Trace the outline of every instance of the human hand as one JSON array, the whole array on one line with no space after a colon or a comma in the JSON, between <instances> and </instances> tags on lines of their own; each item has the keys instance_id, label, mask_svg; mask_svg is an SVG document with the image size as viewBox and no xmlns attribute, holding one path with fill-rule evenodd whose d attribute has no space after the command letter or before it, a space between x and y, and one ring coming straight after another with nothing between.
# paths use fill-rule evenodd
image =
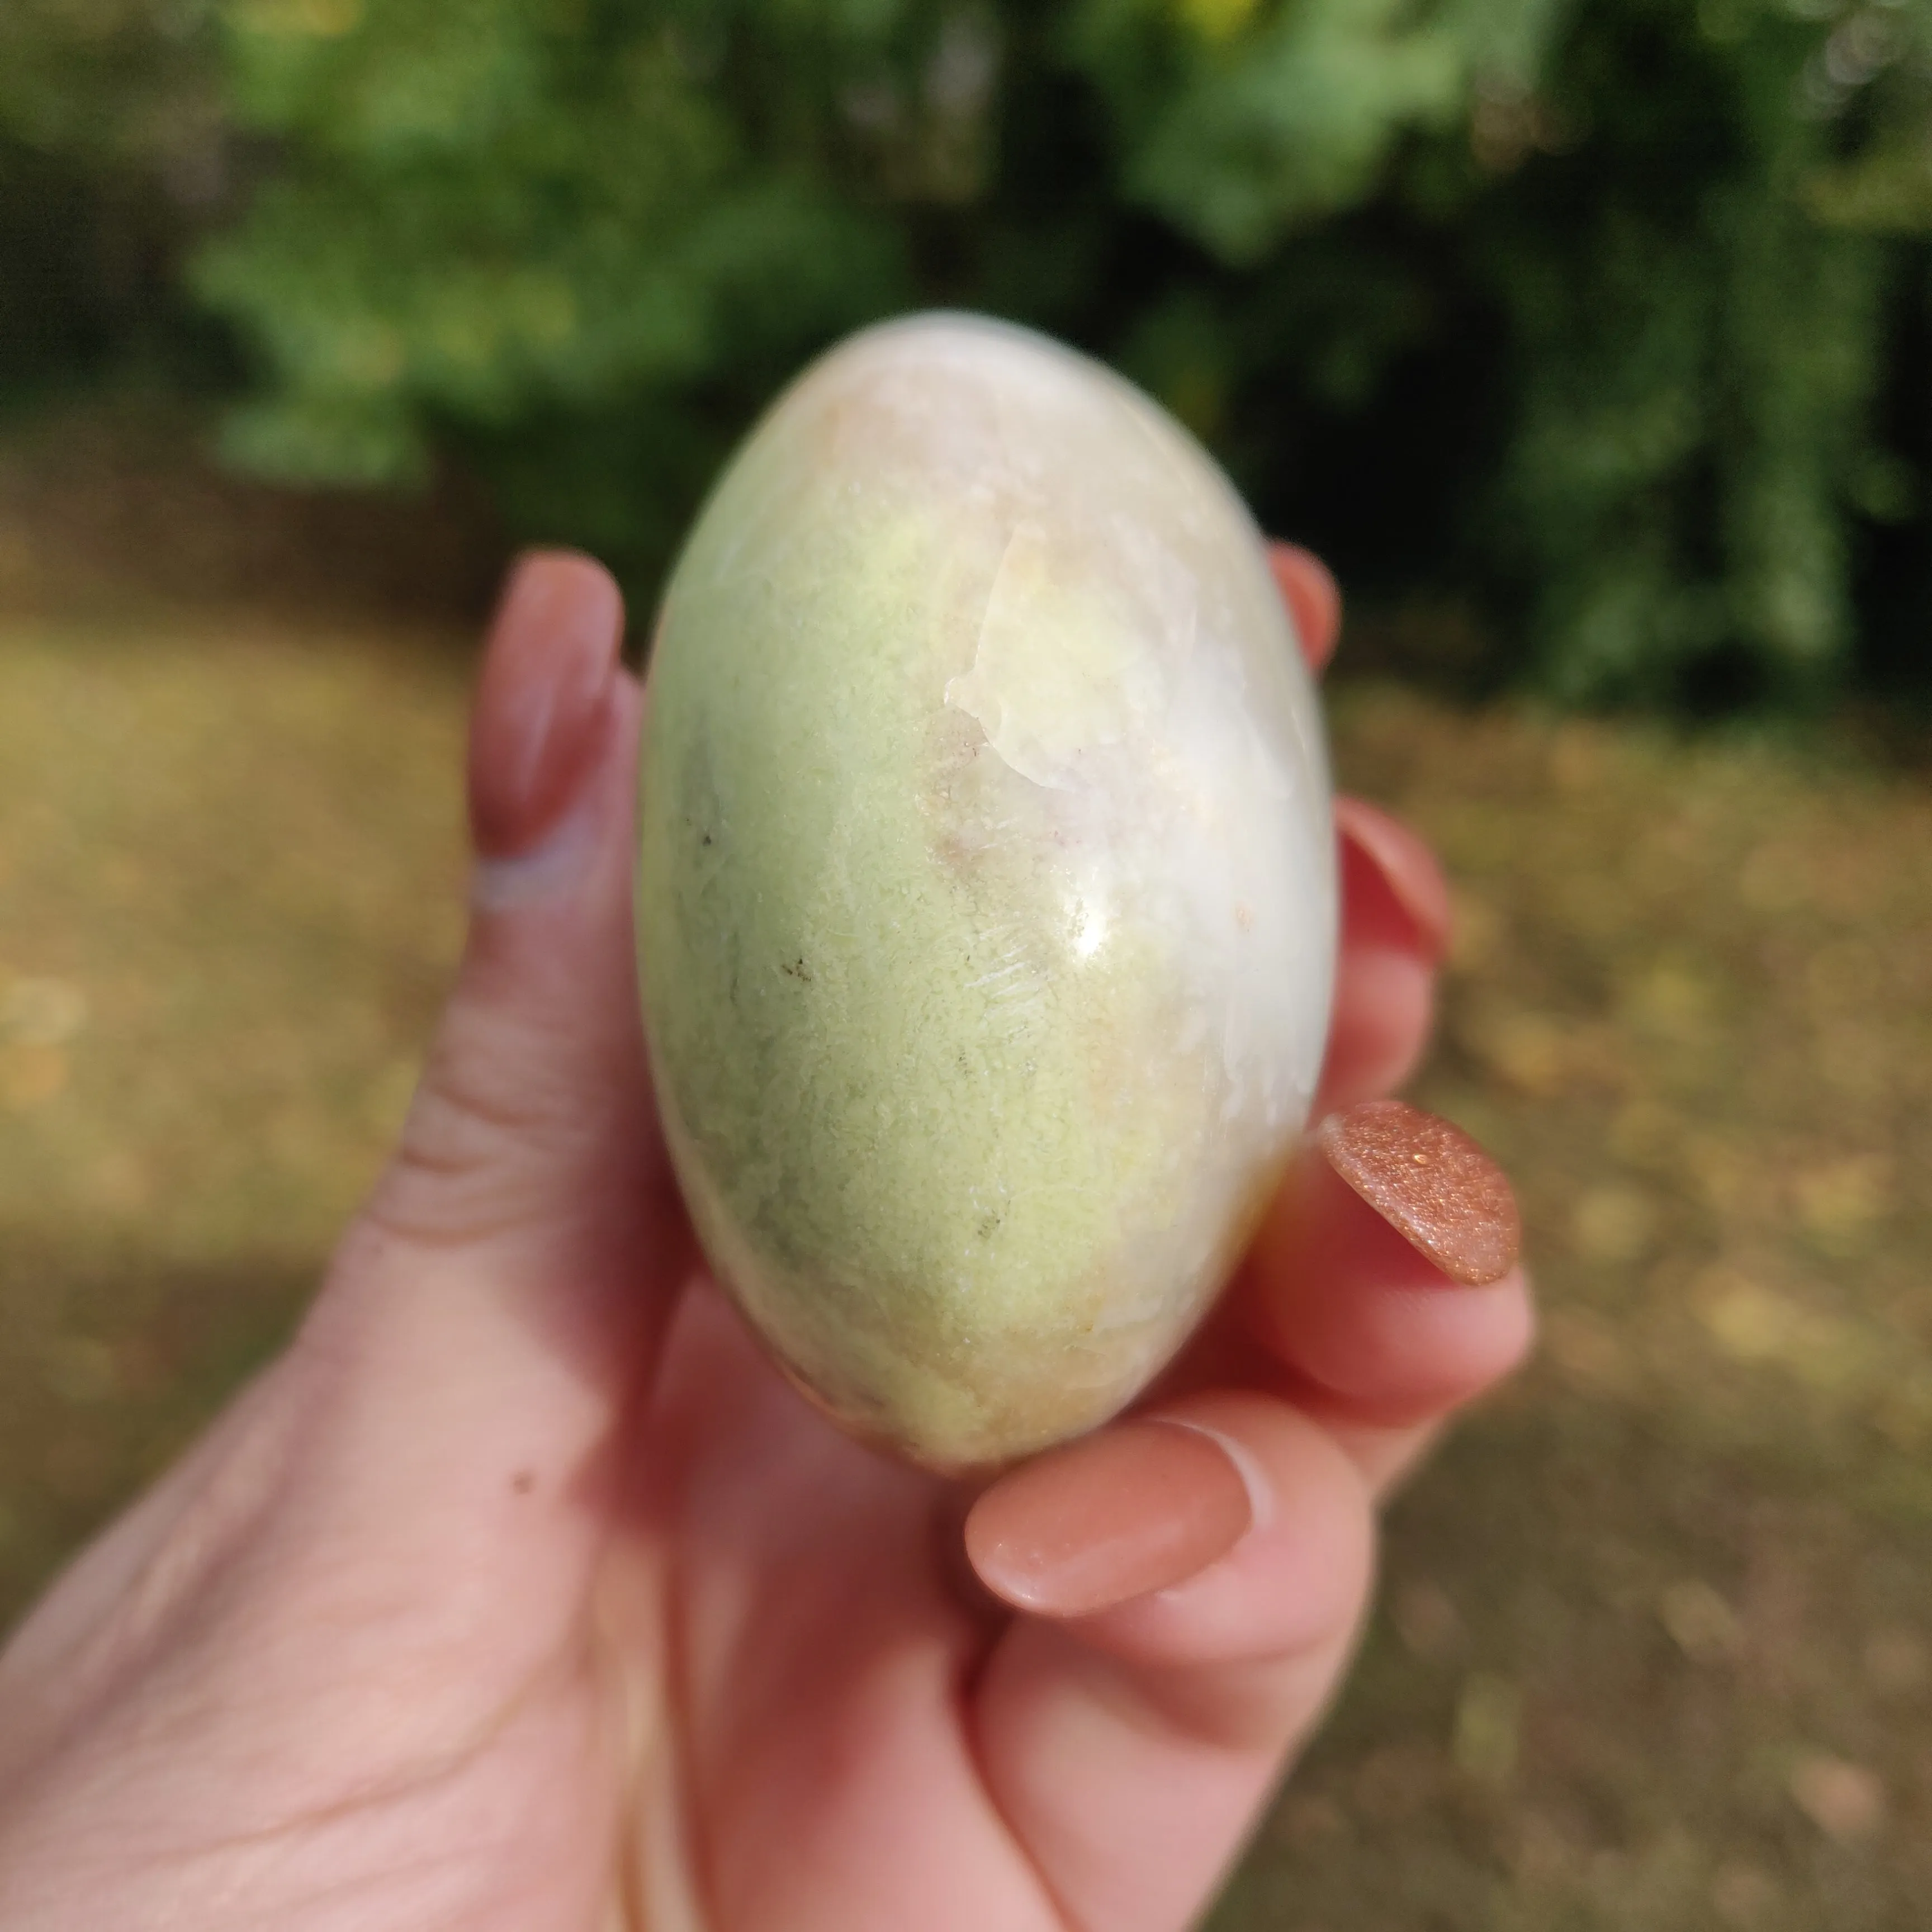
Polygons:
<instances>
[{"instance_id":1,"label":"human hand","mask_svg":"<svg viewBox=\"0 0 1932 1932\"><path fill-rule=\"evenodd\" d=\"M1376 1498L1442 1419L1518 1359L1531 1324L1521 1274L1457 1286L1414 1244L1473 1278L1507 1264L1507 1190L1477 1158L1431 1203L1389 1191L1413 1118L1348 1114L1300 1159L1251 1257L1206 1331L1132 1417L1009 1474L979 1496L879 1458L835 1432L770 1367L700 1269L655 1124L636 1022L629 926L632 764L643 692L616 661L622 616L608 577L582 559L549 554L520 566L496 624L472 721L470 800L478 856L467 951L398 1154L342 1244L302 1330L166 1478L80 1558L0 1656L0 1928L304 1932L1168 1932L1196 1915L1342 1672L1366 1601ZM1342 804L1343 952L1323 1108L1349 1108L1402 1078L1422 1048L1446 900L1427 853L1382 814ZM1313 658L1326 658L1340 616L1332 583L1304 553L1277 550L1277 573Z\"/></svg>"}]
</instances>

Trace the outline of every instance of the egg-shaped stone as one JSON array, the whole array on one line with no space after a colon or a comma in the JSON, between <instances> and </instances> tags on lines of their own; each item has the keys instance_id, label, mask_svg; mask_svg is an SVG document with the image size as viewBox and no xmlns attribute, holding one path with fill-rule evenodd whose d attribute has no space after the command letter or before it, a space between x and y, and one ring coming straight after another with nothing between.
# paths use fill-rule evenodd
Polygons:
<instances>
[{"instance_id":1,"label":"egg-shaped stone","mask_svg":"<svg viewBox=\"0 0 1932 1932\"><path fill-rule=\"evenodd\" d=\"M714 1269L793 1379L853 1432L945 1471L995 1465L1094 1426L1127 1403L1180 1346L1238 1259L1304 1126L1324 1046L1336 925L1329 785L1318 704L1255 526L1230 484L1190 435L1139 391L1070 350L1014 326L937 314L880 326L837 346L794 382L738 452L701 512L667 588L654 647L642 773L637 923L646 1034L665 1132L694 1221Z\"/></svg>"}]
</instances>

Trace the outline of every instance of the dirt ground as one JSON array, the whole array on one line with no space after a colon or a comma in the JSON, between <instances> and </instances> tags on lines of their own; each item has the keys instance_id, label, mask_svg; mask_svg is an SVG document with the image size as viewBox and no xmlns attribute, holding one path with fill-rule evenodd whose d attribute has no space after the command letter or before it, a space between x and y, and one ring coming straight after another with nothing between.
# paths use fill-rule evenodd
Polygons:
<instances>
[{"instance_id":1,"label":"dirt ground","mask_svg":"<svg viewBox=\"0 0 1932 1932\"><path fill-rule=\"evenodd\" d=\"M1334 704L1339 763L1349 783L1406 813L1440 844L1456 884L1459 934L1439 1044L1419 1096L1472 1128L1517 1176L1547 1321L1537 1366L1462 1432L1394 1512L1382 1610L1348 1695L1230 1886L1218 1932L1923 1932L1932 1892L1932 782L1847 725L1802 741L1555 721L1520 707L1470 713L1388 686L1355 686ZM177 584L124 598L44 572L7 526L1 478L0 686L0 1622L11 1617L74 1544L163 1462L284 1329L399 1120L460 932L459 756L467 644L436 623Z\"/></svg>"}]
</instances>

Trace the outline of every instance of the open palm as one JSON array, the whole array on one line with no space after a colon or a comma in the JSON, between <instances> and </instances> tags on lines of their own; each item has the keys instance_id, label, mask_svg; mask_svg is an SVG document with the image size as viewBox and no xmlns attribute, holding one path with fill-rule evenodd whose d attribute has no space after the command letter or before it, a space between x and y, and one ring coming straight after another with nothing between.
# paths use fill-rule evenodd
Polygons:
<instances>
[{"instance_id":1,"label":"open palm","mask_svg":"<svg viewBox=\"0 0 1932 1932\"><path fill-rule=\"evenodd\" d=\"M628 928L631 768L642 693L615 662L622 616L609 579L582 559L526 561L498 620L472 728L471 803L481 858L470 949L398 1155L343 1244L302 1333L169 1476L80 1559L0 1657L0 1927L556 1932L1018 1932L1178 1928L1198 1912L1285 1761L1333 1691L1366 1600L1374 1498L1444 1414L1511 1365L1529 1328L1520 1275L1459 1287L1310 1149L1211 1328L1135 1416L1006 1476L980 1496L884 1460L835 1432L770 1369L700 1267L656 1135L636 1029ZM1346 1106L1392 1085L1420 1051L1442 924L1440 880L1401 828L1359 806L1344 812L1345 952L1324 1106ZM1334 637L1333 588L1311 559L1282 552L1277 572L1317 658Z\"/></svg>"}]
</instances>

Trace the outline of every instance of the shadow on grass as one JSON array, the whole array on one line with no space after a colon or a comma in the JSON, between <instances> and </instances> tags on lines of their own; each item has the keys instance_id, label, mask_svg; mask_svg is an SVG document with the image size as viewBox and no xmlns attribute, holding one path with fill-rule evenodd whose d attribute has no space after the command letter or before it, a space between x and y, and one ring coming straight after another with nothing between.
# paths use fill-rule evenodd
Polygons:
<instances>
[{"instance_id":1,"label":"shadow on grass","mask_svg":"<svg viewBox=\"0 0 1932 1932\"><path fill-rule=\"evenodd\" d=\"M313 1288L317 1271L314 1264L268 1256L213 1268L169 1264L131 1246L89 1247L0 1230L0 1321L8 1340L0 1355L0 1461L8 1486L0 1491L0 1628L10 1627L70 1553L172 1460L231 1393L284 1342Z\"/></svg>"},{"instance_id":2,"label":"shadow on grass","mask_svg":"<svg viewBox=\"0 0 1932 1932\"><path fill-rule=\"evenodd\" d=\"M1580 1932L1588 1928L1776 1927L1782 1932L1901 1932L1922 1925L1932 1851L1907 1821L1922 1801L1928 1767L1917 1742L1928 1671L1924 1607L1932 1586L1932 1539L1898 1518L1882 1525L1845 1474L1797 1458L1769 1467L1758 1445L1699 1443L1659 1416L1562 1395L1542 1372L1459 1437L1393 1513L1381 1610L1342 1706L1270 1820L1213 1923L1216 1932L1300 1932L1371 1926L1406 1932Z\"/></svg>"}]
</instances>

